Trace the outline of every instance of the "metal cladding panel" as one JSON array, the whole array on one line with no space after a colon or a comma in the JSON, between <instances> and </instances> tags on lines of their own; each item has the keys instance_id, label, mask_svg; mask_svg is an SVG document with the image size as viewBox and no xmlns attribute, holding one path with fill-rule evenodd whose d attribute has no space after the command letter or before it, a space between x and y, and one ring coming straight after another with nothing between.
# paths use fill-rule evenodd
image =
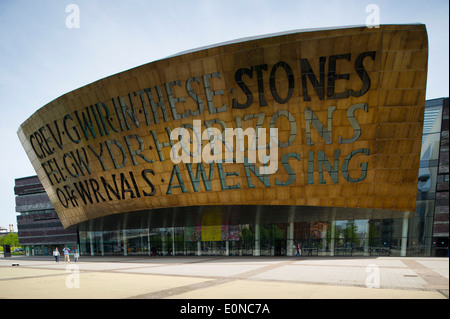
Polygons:
<instances>
[{"instance_id":1,"label":"metal cladding panel","mask_svg":"<svg viewBox=\"0 0 450 319\"><path fill-rule=\"evenodd\" d=\"M103 79L63 95L41 108L20 126L18 135L64 227L111 214L162 208L219 205L262 205L375 209L398 212L400 216L415 209L427 72L428 44L425 25L386 25L375 28L360 27L289 33L210 47L159 60ZM258 138L254 145L247 137L253 132ZM240 141L246 151L240 154ZM236 138L227 139L234 132Z\"/></svg>"}]
</instances>

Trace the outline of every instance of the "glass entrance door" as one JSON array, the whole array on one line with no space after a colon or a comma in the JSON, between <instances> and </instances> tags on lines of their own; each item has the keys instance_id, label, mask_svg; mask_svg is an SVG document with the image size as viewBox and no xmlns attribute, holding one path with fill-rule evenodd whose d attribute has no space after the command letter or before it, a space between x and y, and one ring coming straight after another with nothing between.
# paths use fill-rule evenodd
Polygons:
<instances>
[{"instance_id":1,"label":"glass entrance door","mask_svg":"<svg viewBox=\"0 0 450 319\"><path fill-rule=\"evenodd\" d=\"M335 222L335 249L334 256L370 256L369 243L369 222L368 218L363 220L339 220Z\"/></svg>"},{"instance_id":2,"label":"glass entrance door","mask_svg":"<svg viewBox=\"0 0 450 319\"><path fill-rule=\"evenodd\" d=\"M353 243L352 256L370 256L369 247L369 219L363 220L353 220L353 231L352 235Z\"/></svg>"}]
</instances>

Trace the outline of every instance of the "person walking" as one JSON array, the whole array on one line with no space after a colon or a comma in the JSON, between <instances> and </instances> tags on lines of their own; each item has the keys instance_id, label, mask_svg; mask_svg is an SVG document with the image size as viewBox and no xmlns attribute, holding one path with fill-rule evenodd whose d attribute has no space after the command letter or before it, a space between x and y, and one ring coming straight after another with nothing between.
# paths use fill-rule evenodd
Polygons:
<instances>
[{"instance_id":1,"label":"person walking","mask_svg":"<svg viewBox=\"0 0 450 319\"><path fill-rule=\"evenodd\" d=\"M297 256L301 256L301 248L300 244L298 244L297 249L296 257Z\"/></svg>"},{"instance_id":2,"label":"person walking","mask_svg":"<svg viewBox=\"0 0 450 319\"><path fill-rule=\"evenodd\" d=\"M77 250L75 250L74 253L74 258L76 263L80 262L78 261L79 255L79 254Z\"/></svg>"},{"instance_id":3,"label":"person walking","mask_svg":"<svg viewBox=\"0 0 450 319\"><path fill-rule=\"evenodd\" d=\"M66 262L70 263L70 258L69 253L70 251L66 246L63 250L65 261Z\"/></svg>"},{"instance_id":4,"label":"person walking","mask_svg":"<svg viewBox=\"0 0 450 319\"><path fill-rule=\"evenodd\" d=\"M59 263L59 259L58 259L60 254L57 247L56 247L53 252L53 256L55 257L55 262Z\"/></svg>"}]
</instances>

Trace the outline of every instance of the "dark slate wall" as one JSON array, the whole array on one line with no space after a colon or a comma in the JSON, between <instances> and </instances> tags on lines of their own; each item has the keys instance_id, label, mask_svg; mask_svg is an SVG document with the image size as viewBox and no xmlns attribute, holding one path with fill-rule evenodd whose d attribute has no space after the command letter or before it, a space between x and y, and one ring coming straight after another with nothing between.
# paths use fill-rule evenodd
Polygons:
<instances>
[{"instance_id":1,"label":"dark slate wall","mask_svg":"<svg viewBox=\"0 0 450 319\"><path fill-rule=\"evenodd\" d=\"M15 185L14 190L16 197L16 212L20 213L17 218L19 245L50 245L73 244L77 244L77 232L73 230L69 231L64 229L44 189L37 176L29 176L31 177L20 178L15 180Z\"/></svg>"}]
</instances>

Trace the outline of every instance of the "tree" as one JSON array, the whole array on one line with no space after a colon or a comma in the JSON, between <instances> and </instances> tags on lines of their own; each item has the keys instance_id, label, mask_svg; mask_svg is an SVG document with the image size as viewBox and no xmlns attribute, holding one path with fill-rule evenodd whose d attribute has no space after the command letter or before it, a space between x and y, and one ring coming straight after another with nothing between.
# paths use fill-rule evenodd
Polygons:
<instances>
[{"instance_id":1,"label":"tree","mask_svg":"<svg viewBox=\"0 0 450 319\"><path fill-rule=\"evenodd\" d=\"M248 241L252 241L253 239L253 234L249 229L245 228L242 231L242 236L240 238L241 240Z\"/></svg>"},{"instance_id":2,"label":"tree","mask_svg":"<svg viewBox=\"0 0 450 319\"><path fill-rule=\"evenodd\" d=\"M0 237L0 246L6 245L10 245L11 247L15 247L19 245L18 234L16 233L10 233L7 235L3 235L5 236Z\"/></svg>"}]
</instances>

